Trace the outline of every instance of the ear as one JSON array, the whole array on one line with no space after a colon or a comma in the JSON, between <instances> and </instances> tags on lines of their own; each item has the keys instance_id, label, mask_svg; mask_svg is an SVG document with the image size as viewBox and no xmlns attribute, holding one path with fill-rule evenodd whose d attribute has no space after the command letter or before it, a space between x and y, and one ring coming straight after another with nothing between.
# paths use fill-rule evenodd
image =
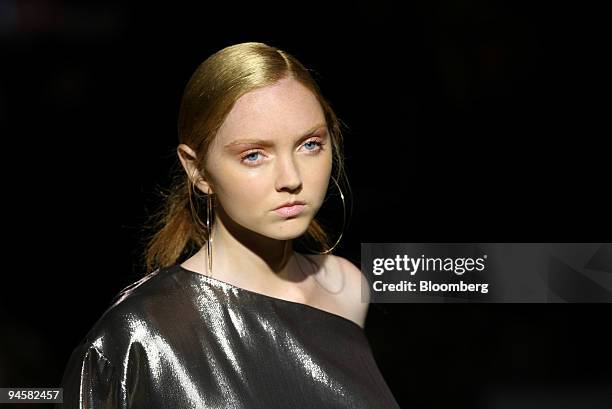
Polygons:
<instances>
[{"instance_id":1,"label":"ear","mask_svg":"<svg viewBox=\"0 0 612 409\"><path fill-rule=\"evenodd\" d=\"M197 156L193 150L186 144L179 144L177 148L177 153L183 167L189 178L203 193L208 194L213 193L212 186L206 181L204 179L198 169L196 163Z\"/></svg>"}]
</instances>

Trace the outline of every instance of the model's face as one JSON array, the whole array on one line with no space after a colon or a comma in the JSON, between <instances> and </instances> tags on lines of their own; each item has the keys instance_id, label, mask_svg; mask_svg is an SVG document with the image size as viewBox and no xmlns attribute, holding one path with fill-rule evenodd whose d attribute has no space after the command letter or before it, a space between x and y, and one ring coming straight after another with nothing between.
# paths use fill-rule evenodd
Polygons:
<instances>
[{"instance_id":1,"label":"model's face","mask_svg":"<svg viewBox=\"0 0 612 409\"><path fill-rule=\"evenodd\" d=\"M210 150L206 166L220 206L233 221L248 229L271 238L286 240L298 237L303 234L321 206L328 186L332 168L332 147L323 110L316 98L309 90L293 79L284 79L273 85L247 93L238 100L224 121ZM274 210L284 202L305 201L305 208L296 216L281 216Z\"/></svg>"}]
</instances>

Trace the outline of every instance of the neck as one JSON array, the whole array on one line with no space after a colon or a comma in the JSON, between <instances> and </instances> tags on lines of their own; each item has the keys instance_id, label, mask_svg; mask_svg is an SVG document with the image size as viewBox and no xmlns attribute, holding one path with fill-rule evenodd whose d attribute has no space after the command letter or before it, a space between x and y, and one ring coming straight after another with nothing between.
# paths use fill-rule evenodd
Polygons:
<instances>
[{"instance_id":1,"label":"neck","mask_svg":"<svg viewBox=\"0 0 612 409\"><path fill-rule=\"evenodd\" d=\"M270 284L279 283L283 281L294 281L303 280L304 276L298 276L295 271L294 261L295 255L292 246L292 240L277 240L254 232L236 224L230 219L221 215L222 210L216 215L212 231L212 273L213 277L244 284L266 283ZM207 272L207 247L205 244L195 257L201 272Z\"/></svg>"}]
</instances>

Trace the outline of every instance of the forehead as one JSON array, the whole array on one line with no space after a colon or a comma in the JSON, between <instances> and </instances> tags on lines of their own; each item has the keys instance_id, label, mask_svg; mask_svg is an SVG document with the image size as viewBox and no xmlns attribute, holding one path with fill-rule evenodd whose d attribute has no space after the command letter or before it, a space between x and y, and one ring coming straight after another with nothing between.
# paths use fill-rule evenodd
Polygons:
<instances>
[{"instance_id":1,"label":"forehead","mask_svg":"<svg viewBox=\"0 0 612 409\"><path fill-rule=\"evenodd\" d=\"M313 93L296 80L292 79L283 79L275 84L246 93L238 99L218 131L218 141L223 144L230 143L236 139L255 138L278 140L295 137L302 134L317 124L325 122L325 117L321 106Z\"/></svg>"}]
</instances>

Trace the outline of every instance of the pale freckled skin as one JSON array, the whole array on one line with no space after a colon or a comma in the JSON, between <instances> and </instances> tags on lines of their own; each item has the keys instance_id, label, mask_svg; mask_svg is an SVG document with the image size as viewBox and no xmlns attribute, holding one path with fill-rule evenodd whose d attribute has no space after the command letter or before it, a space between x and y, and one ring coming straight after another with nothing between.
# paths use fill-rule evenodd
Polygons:
<instances>
[{"instance_id":1,"label":"pale freckled skin","mask_svg":"<svg viewBox=\"0 0 612 409\"><path fill-rule=\"evenodd\" d=\"M290 242L305 233L310 223L323 203L330 179L332 167L332 147L323 110L314 94L294 79L284 79L274 84L248 93L239 98L221 126L209 153L206 166L210 181L198 180L197 187L204 192L213 191L217 201L213 232L213 272L216 277L257 290L270 291L289 281L297 281L296 264ZM287 201L301 200L307 203L302 213L296 217L285 219L272 210ZM182 265L204 273L206 269L206 245ZM226 150L225 145L239 139L268 139L274 146L237 146ZM179 158L188 174L194 174L194 165L180 151L195 157L195 152L182 143L178 148ZM251 162L241 163L241 155L254 150L261 154L248 157ZM299 139L316 124L323 124L309 138ZM314 139L323 140L322 150L315 154L318 145L306 142Z\"/></svg>"},{"instance_id":2,"label":"pale freckled skin","mask_svg":"<svg viewBox=\"0 0 612 409\"><path fill-rule=\"evenodd\" d=\"M292 250L292 240L303 235L322 204L330 181L332 166L332 145L323 110L315 96L309 90L293 79L284 79L275 84L243 95L236 103L221 126L209 153L206 168L211 180L198 179L196 185L203 192L213 192L217 201L213 232L213 276L236 286L274 297L303 303L345 317L364 327L368 303L359 301L360 279L362 275L358 268L346 259L331 255L312 257L320 267L316 270ZM273 209L283 203L295 200L306 201L305 209L299 216L286 219L274 213ZM182 264L186 268L207 275L207 254L205 246ZM179 159L188 174L193 174L195 167L181 152L195 158L195 154L187 145L178 145ZM227 148L228 143L246 139L261 139L269 141L271 145L240 145ZM315 154L306 149L306 143L314 139L323 142L322 150ZM254 150L261 153L250 156L255 166L241 162ZM308 147L316 152L316 145L311 143ZM309 130L314 132L303 138Z\"/></svg>"}]
</instances>

